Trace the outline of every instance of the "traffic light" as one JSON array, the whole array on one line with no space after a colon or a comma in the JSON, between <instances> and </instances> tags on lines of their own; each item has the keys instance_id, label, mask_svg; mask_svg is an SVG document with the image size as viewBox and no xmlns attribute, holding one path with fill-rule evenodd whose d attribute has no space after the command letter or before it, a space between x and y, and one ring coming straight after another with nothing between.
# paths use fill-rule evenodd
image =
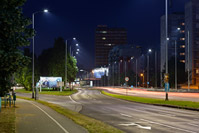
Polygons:
<instances>
[{"instance_id":1,"label":"traffic light","mask_svg":"<svg viewBox=\"0 0 199 133\"><path fill-rule=\"evenodd\" d=\"M164 75L164 82L167 83L169 82L169 74L167 73L165 74Z\"/></svg>"}]
</instances>

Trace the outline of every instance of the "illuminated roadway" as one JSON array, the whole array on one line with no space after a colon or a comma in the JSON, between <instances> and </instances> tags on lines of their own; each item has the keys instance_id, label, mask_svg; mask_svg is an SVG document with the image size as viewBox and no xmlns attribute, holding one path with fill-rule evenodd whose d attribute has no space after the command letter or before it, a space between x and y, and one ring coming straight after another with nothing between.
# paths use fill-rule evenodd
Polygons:
<instances>
[{"instance_id":1,"label":"illuminated roadway","mask_svg":"<svg viewBox=\"0 0 199 133\"><path fill-rule=\"evenodd\" d=\"M143 104L130 102L117 99L102 95L100 91L96 90L79 89L78 93L75 94L70 97L66 96L56 96L40 95L40 100L45 100L45 101L54 103L73 110L78 111L83 114L94 118L102 121L122 130L129 133L199 133L199 112L180 109L176 109L172 108L158 106ZM27 96L27 94L18 94L20 95Z\"/></svg>"},{"instance_id":2,"label":"illuminated roadway","mask_svg":"<svg viewBox=\"0 0 199 133\"><path fill-rule=\"evenodd\" d=\"M116 87L112 88L114 87L96 87L96 89L100 89L109 91L109 92L121 94L125 95L127 95L125 94L134 96L143 97L154 98L165 99L165 92L151 91L149 91L145 89L141 89L137 88L136 90L136 88L130 89L128 87L128 89ZM199 102L199 92L197 93L180 92L168 92L169 98L171 100L175 100L192 101Z\"/></svg>"}]
</instances>

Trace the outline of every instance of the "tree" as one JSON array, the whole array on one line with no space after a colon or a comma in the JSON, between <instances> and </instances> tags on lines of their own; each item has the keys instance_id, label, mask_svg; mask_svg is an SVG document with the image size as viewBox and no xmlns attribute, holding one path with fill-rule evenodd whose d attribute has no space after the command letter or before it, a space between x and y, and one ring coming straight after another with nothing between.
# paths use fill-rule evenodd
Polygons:
<instances>
[{"instance_id":1,"label":"tree","mask_svg":"<svg viewBox=\"0 0 199 133\"><path fill-rule=\"evenodd\" d=\"M29 59L28 57L24 56L22 52L19 48L24 46L28 46L30 43L28 39L33 36L33 29L26 28L31 24L31 21L23 16L21 5L22 7L25 1L26 0L1 0L0 3L0 37L1 35L0 42L0 96L2 96L10 89L11 85L11 81L10 79L13 74L19 69L26 65Z\"/></svg>"},{"instance_id":2,"label":"tree","mask_svg":"<svg viewBox=\"0 0 199 133\"><path fill-rule=\"evenodd\" d=\"M50 48L43 51L41 55L40 55L38 59L39 61L39 70L41 75L44 76L58 76L63 78L61 79L65 79L65 61L66 63L65 56L65 42L63 38L62 37L58 37L57 39L56 37L53 48ZM77 71L78 71L76 66L77 62L75 58L73 57L68 53L67 56L67 81L70 83L74 81L76 77Z\"/></svg>"},{"instance_id":3,"label":"tree","mask_svg":"<svg viewBox=\"0 0 199 133\"><path fill-rule=\"evenodd\" d=\"M76 77L76 75L78 71L77 64L76 66L77 62L76 59L68 54L67 63L67 81L70 83L74 81Z\"/></svg>"},{"instance_id":4,"label":"tree","mask_svg":"<svg viewBox=\"0 0 199 133\"><path fill-rule=\"evenodd\" d=\"M21 68L16 72L14 76L15 80L15 82L23 86L25 90L31 90L32 88L32 62L29 61L25 67ZM24 55L28 57L31 57L32 55L32 54L28 48L25 48L24 51ZM37 75L37 69L34 70L36 70L35 72L36 74L34 75ZM36 59L38 58L34 58ZM36 64L36 60L35 61Z\"/></svg>"}]
</instances>

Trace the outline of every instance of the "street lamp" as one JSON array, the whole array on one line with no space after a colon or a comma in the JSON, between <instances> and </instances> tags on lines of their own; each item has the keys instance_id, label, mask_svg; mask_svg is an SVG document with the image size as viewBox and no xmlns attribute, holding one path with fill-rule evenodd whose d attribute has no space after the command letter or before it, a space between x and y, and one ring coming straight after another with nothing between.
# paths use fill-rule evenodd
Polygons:
<instances>
[{"instance_id":1,"label":"street lamp","mask_svg":"<svg viewBox=\"0 0 199 133\"><path fill-rule=\"evenodd\" d=\"M147 59L147 87L148 89L149 81L149 54L153 51L150 49L148 50Z\"/></svg>"},{"instance_id":2,"label":"street lamp","mask_svg":"<svg viewBox=\"0 0 199 133\"><path fill-rule=\"evenodd\" d=\"M133 57L131 57L131 60L135 59L136 63L135 61L136 65L136 71L135 69L136 73L136 89L137 87L137 57L136 59Z\"/></svg>"},{"instance_id":3,"label":"street lamp","mask_svg":"<svg viewBox=\"0 0 199 133\"><path fill-rule=\"evenodd\" d=\"M143 77L143 89L144 87L144 73L141 73L140 76Z\"/></svg>"},{"instance_id":4,"label":"street lamp","mask_svg":"<svg viewBox=\"0 0 199 133\"><path fill-rule=\"evenodd\" d=\"M113 65L113 87L114 85L114 75L115 69L114 71L116 62L116 60Z\"/></svg>"},{"instance_id":5,"label":"street lamp","mask_svg":"<svg viewBox=\"0 0 199 133\"><path fill-rule=\"evenodd\" d=\"M177 40L175 40L175 89L177 89ZM178 31L180 31L182 29L178 27L177 30Z\"/></svg>"},{"instance_id":6,"label":"street lamp","mask_svg":"<svg viewBox=\"0 0 199 133\"><path fill-rule=\"evenodd\" d=\"M168 75L168 0L165 0L165 18L166 16L165 21L165 31L166 31L165 35L166 49L166 75ZM166 96L165 100L168 101L168 92L166 91ZM168 84L166 89L167 91L169 86L169 85ZM169 84L169 80L168 78L168 82Z\"/></svg>"},{"instance_id":7,"label":"street lamp","mask_svg":"<svg viewBox=\"0 0 199 133\"><path fill-rule=\"evenodd\" d=\"M120 76L120 70L121 72L120 67L121 67L120 63L124 62L121 60L120 59L119 66L119 75L118 73L119 77L119 81L118 79L119 83L119 87L120 85L120 79L121 81Z\"/></svg>"},{"instance_id":8,"label":"street lamp","mask_svg":"<svg viewBox=\"0 0 199 133\"><path fill-rule=\"evenodd\" d=\"M65 44L66 45L65 48L65 90L67 87L67 46L68 40L71 40L69 39L66 39ZM76 40L75 36L74 38L71 39L75 40Z\"/></svg>"},{"instance_id":9,"label":"street lamp","mask_svg":"<svg viewBox=\"0 0 199 133\"><path fill-rule=\"evenodd\" d=\"M34 34L32 38L33 48L33 52L32 57L33 55L32 60L32 98L35 98L35 101L37 99L36 94L37 96L37 91L34 97ZM32 13L32 26L33 30L35 30L34 25L34 18L35 14L43 12L46 13L49 11L46 9L42 10L44 11L39 11Z\"/></svg>"}]
</instances>

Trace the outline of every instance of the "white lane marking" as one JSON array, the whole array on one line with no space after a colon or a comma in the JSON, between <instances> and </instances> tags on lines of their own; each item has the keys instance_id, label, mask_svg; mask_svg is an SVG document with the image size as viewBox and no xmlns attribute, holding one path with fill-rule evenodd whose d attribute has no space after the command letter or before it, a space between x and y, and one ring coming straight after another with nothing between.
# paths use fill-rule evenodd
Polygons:
<instances>
[{"instance_id":1,"label":"white lane marking","mask_svg":"<svg viewBox=\"0 0 199 133\"><path fill-rule=\"evenodd\" d=\"M60 124L52 117L46 112L38 106L31 102L30 103L32 104L42 111L44 113L52 120L66 133L69 133L65 128L60 125L62 124Z\"/></svg>"},{"instance_id":2,"label":"white lane marking","mask_svg":"<svg viewBox=\"0 0 199 133\"><path fill-rule=\"evenodd\" d=\"M120 115L128 117L133 117L131 116L126 114L120 113Z\"/></svg>"},{"instance_id":3,"label":"white lane marking","mask_svg":"<svg viewBox=\"0 0 199 133\"><path fill-rule=\"evenodd\" d=\"M140 120L154 124L166 127L178 130L185 132L194 133L198 133L193 131L188 130L175 127L163 124L156 122L155 122L148 120L144 119L140 119Z\"/></svg>"},{"instance_id":4,"label":"white lane marking","mask_svg":"<svg viewBox=\"0 0 199 133\"><path fill-rule=\"evenodd\" d=\"M194 124L190 123L186 123L189 125L199 127L199 125Z\"/></svg>"},{"instance_id":5,"label":"white lane marking","mask_svg":"<svg viewBox=\"0 0 199 133\"><path fill-rule=\"evenodd\" d=\"M147 126L142 126L138 124L134 123L130 123L128 124L120 124L118 125L129 126L137 126L139 128L150 130L151 130L151 127Z\"/></svg>"},{"instance_id":6,"label":"white lane marking","mask_svg":"<svg viewBox=\"0 0 199 133\"><path fill-rule=\"evenodd\" d=\"M73 100L71 96L69 96L70 100L74 102L75 103L80 104L74 100Z\"/></svg>"}]
</instances>

